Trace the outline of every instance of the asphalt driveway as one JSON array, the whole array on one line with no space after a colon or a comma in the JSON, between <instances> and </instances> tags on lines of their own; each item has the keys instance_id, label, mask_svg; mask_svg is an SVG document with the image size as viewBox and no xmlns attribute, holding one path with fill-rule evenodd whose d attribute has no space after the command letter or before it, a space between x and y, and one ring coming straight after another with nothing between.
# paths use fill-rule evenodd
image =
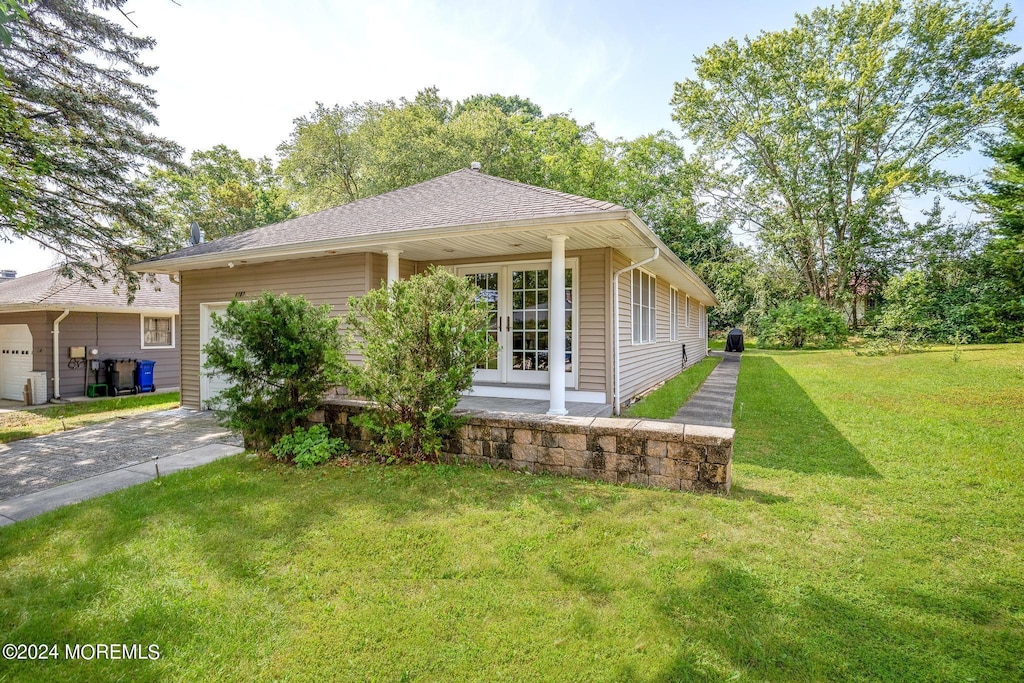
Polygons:
<instances>
[{"instance_id":1,"label":"asphalt driveway","mask_svg":"<svg viewBox=\"0 0 1024 683\"><path fill-rule=\"evenodd\" d=\"M161 459L215 444L240 447L240 439L216 423L211 413L180 408L120 418L111 422L60 432L0 445L0 501L35 493L65 484L141 464L149 464L156 455Z\"/></svg>"}]
</instances>

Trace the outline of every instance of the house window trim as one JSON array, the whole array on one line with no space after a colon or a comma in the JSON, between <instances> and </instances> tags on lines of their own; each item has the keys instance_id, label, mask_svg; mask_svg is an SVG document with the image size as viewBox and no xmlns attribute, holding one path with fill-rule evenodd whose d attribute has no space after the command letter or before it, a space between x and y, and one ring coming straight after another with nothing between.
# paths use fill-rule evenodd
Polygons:
<instances>
[{"instance_id":1,"label":"house window trim","mask_svg":"<svg viewBox=\"0 0 1024 683\"><path fill-rule=\"evenodd\" d=\"M688 331L691 327L690 304L690 298L688 294L685 297L685 309L684 313L685 317L685 327Z\"/></svg>"},{"instance_id":2,"label":"house window trim","mask_svg":"<svg viewBox=\"0 0 1024 683\"><path fill-rule=\"evenodd\" d=\"M650 320L647 326L643 325L643 317L641 314L640 337L639 341L635 336L634 329L636 287L634 288L632 274L630 278L630 337L632 346L641 346L657 343L657 275L643 268L635 268L633 272L639 273L641 285L645 275L651 279L651 289L653 293L648 307L650 311ZM643 334L645 327L651 334L650 339L644 341ZM640 303L642 313L645 304Z\"/></svg>"},{"instance_id":3,"label":"house window trim","mask_svg":"<svg viewBox=\"0 0 1024 683\"><path fill-rule=\"evenodd\" d=\"M669 299L669 319L670 333L669 335L670 341L679 341L679 290L674 286L670 286Z\"/></svg>"},{"instance_id":4,"label":"house window trim","mask_svg":"<svg viewBox=\"0 0 1024 683\"><path fill-rule=\"evenodd\" d=\"M175 320L177 316L173 314L166 315L162 314L146 314L140 314L140 349L148 350L169 349L176 348L176 327ZM145 322L147 318L156 319L170 319L170 345L147 345L145 339Z\"/></svg>"}]
</instances>

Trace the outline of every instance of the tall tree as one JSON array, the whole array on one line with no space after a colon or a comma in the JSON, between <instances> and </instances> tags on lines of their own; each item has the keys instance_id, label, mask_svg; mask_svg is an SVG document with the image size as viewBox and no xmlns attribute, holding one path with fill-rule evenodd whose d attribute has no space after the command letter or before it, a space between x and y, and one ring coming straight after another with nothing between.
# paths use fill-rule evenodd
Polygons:
<instances>
[{"instance_id":1,"label":"tall tree","mask_svg":"<svg viewBox=\"0 0 1024 683\"><path fill-rule=\"evenodd\" d=\"M295 215L292 206L286 199L281 179L269 158L255 160L242 157L240 152L219 144L210 150L193 152L189 167L183 171L155 168L148 181L156 191L155 201L158 209L180 238L187 236L190 223L194 220L202 227L207 238L213 239L284 220Z\"/></svg>"},{"instance_id":2,"label":"tall tree","mask_svg":"<svg viewBox=\"0 0 1024 683\"><path fill-rule=\"evenodd\" d=\"M989 170L985 191L976 194L974 198L979 208L990 217L993 238L986 248L986 253L996 270L1009 280L1017 291L1024 297L1024 105L1018 102L1009 120L1005 137L986 151L996 164Z\"/></svg>"},{"instance_id":3,"label":"tall tree","mask_svg":"<svg viewBox=\"0 0 1024 683\"><path fill-rule=\"evenodd\" d=\"M1003 104L1021 94L1008 78L1006 60L1019 49L1003 39L1014 25L1008 8L950 0L871 0L846 3L797 16L794 28L716 45L696 59L696 77L676 84L673 100L674 118L718 172L712 176L717 204L754 227L762 243L798 271L807 291L831 303L846 302L872 251L882 254L901 230L900 199L929 190L947 190L957 179L934 164L937 158L962 152L982 138Z\"/></svg>"},{"instance_id":4,"label":"tall tree","mask_svg":"<svg viewBox=\"0 0 1024 683\"><path fill-rule=\"evenodd\" d=\"M33 240L61 254L68 271L100 275L94 255L97 251L113 263L130 282L137 280L126 267L166 245L166 230L152 204L150 191L136 181L145 165L174 166L180 147L143 129L155 124L155 92L142 81L156 70L141 61L140 53L153 47L154 40L132 35L116 22L99 13L121 9L125 0L40 0L25 6L26 18L6 24L12 35L10 46L0 48L0 64L6 76L0 96L4 104L0 132L0 238L5 242L17 237Z\"/></svg>"}]
</instances>

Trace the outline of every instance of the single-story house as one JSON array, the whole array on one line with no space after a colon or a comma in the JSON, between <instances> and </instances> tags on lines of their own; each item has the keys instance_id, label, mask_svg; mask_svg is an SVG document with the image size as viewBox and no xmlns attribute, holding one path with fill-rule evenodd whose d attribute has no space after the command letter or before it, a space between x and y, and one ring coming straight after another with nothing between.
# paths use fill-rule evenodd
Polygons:
<instances>
[{"instance_id":1,"label":"single-story house","mask_svg":"<svg viewBox=\"0 0 1024 683\"><path fill-rule=\"evenodd\" d=\"M46 399L83 396L96 378L91 361L112 358L156 361L154 383L159 388L176 388L180 382L178 341L178 287L165 275L158 276L151 282L144 278L131 306L124 284L95 280L91 283L62 276L57 268L0 282L0 398L21 400L27 378L45 373ZM105 380L101 369L98 381Z\"/></svg>"},{"instance_id":2,"label":"single-story house","mask_svg":"<svg viewBox=\"0 0 1024 683\"><path fill-rule=\"evenodd\" d=\"M210 314L223 311L230 300L254 297L266 290L304 296L315 304L329 303L340 317L348 310L347 300L393 280L419 273L434 263L472 279L482 290L493 311L490 333L499 343L501 353L476 372L473 395L549 400L551 414L564 414L566 400L620 406L707 354L707 307L718 304L712 292L633 212L615 204L567 194L486 175L476 165L408 187L286 221L199 244L136 264L134 270L180 277L181 303L182 404L198 410L223 386L202 372L202 347L211 337ZM565 303L549 309L549 302Z\"/></svg>"}]
</instances>

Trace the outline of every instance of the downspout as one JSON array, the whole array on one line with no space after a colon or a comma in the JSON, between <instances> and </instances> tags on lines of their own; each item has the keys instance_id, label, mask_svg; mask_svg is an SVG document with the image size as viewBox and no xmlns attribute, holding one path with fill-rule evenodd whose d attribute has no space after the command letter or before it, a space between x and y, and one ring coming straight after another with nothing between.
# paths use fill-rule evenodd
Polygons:
<instances>
[{"instance_id":1,"label":"downspout","mask_svg":"<svg viewBox=\"0 0 1024 683\"><path fill-rule=\"evenodd\" d=\"M180 285L180 273L173 273L168 275L169 281L176 285Z\"/></svg>"},{"instance_id":2,"label":"downspout","mask_svg":"<svg viewBox=\"0 0 1024 683\"><path fill-rule=\"evenodd\" d=\"M53 393L53 400L60 400L60 368L59 345L59 328L60 322L66 318L70 313L70 309L66 309L54 320L52 333L53 337L53 380L54 384Z\"/></svg>"},{"instance_id":3,"label":"downspout","mask_svg":"<svg viewBox=\"0 0 1024 683\"><path fill-rule=\"evenodd\" d=\"M619 303L619 277L623 274L657 259L660 255L660 248L655 247L652 255L648 258L621 269L612 275L613 332L613 415L620 415L620 354Z\"/></svg>"}]
</instances>

